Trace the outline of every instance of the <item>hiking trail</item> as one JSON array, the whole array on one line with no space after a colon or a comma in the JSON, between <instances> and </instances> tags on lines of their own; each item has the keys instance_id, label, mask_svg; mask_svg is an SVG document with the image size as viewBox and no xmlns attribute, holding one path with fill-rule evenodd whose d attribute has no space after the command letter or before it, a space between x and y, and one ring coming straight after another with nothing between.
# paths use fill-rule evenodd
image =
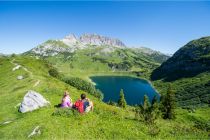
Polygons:
<instances>
[{"instance_id":1,"label":"hiking trail","mask_svg":"<svg viewBox=\"0 0 210 140\"><path fill-rule=\"evenodd\" d=\"M33 73L25 67L21 65L19 65L19 64L14 62L15 60L14 58L13 60L9 62L14 65L16 66L11 70L13 71L17 70L22 67L22 68L25 72L29 73L29 75L32 79L34 77ZM40 84L40 80L37 80L36 83L34 83L33 87L35 87L39 85Z\"/></svg>"}]
</instances>

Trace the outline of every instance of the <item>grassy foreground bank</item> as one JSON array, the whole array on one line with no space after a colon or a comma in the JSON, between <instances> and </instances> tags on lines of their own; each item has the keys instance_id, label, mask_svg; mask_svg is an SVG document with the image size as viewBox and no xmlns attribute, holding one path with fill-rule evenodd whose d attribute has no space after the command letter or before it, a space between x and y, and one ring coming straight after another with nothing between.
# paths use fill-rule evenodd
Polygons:
<instances>
[{"instance_id":1,"label":"grassy foreground bank","mask_svg":"<svg viewBox=\"0 0 210 140\"><path fill-rule=\"evenodd\" d=\"M208 139L208 132L204 130L195 123L201 120L201 121L205 122L209 121L210 108L201 108L196 110L195 113L191 113L186 110L177 108L177 119L173 120L164 120L160 118L157 121L160 132L154 136L151 128L141 121L137 121L131 107L124 109L108 105L89 95L87 96L95 103L95 111L85 115L51 115L58 109L53 106L60 103L63 91L67 89L75 102L83 91L78 90L56 79L49 76L48 73L49 68L43 61L34 59L29 57L16 57L14 58L0 58L0 106L1 104L0 113L0 139L28 139L28 136L36 126L40 126L41 134L31 138L36 139L155 139L159 138L164 139L195 139L202 138ZM18 112L18 107L16 107L22 100L25 94L29 90L34 90L42 94L45 98L51 102L51 106L39 109L33 112L22 114ZM12 70L15 66L11 63L12 59L16 63L21 65L29 71L26 71L22 68L13 72ZM25 77L22 81L16 79L18 75L22 75ZM40 81L38 85L34 86L37 81Z\"/></svg>"}]
</instances>

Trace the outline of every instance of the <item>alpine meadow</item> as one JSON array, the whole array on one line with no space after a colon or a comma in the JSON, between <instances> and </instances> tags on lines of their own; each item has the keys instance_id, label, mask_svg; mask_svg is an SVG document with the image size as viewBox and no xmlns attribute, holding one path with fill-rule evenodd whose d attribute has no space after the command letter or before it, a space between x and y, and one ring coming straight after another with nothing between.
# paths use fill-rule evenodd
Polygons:
<instances>
[{"instance_id":1,"label":"alpine meadow","mask_svg":"<svg viewBox=\"0 0 210 140\"><path fill-rule=\"evenodd\" d=\"M210 11L210 3L199 2L195 3L191 2L113 2L69 2L58 2L53 1L43 2L15 2L0 2L0 18L6 20L0 24L0 43L0 139L4 140L35 139L68 139L78 140L83 139L157 139L210 139L210 35L209 28L204 28L210 22L209 15L202 14L202 10ZM206 23L195 21L200 31L187 27L188 22L178 23L179 19L189 18L190 12L193 7L201 8L195 14L196 18L203 16ZM170 24L165 27L163 21L168 22L165 18L169 15L174 27L181 33L175 35L176 31L171 28L172 36L164 36L164 40L159 39L169 32L162 28L169 28ZM147 31L143 29L156 27L156 23L162 30ZM187 41L183 43L180 38L185 36ZM134 40L144 45L133 45ZM186 29L186 33L182 32L180 25ZM182 16L177 10L186 11ZM131 23L133 15L137 23ZM169 47L167 43L173 44L175 48ZM15 33L13 37L5 33ZM155 35L154 44L150 41ZM167 48L176 50L167 52ZM114 18L121 19L123 24ZM121 30L128 35L122 35ZM175 41L183 45L178 46ZM120 11L114 11L116 7ZM22 35L28 32L32 34ZM4 23L15 20L8 24ZM173 7L179 5L178 9ZM152 16L157 15L159 19ZM141 25L143 28L136 28ZM166 50L165 53L159 50ZM109 18L105 14L110 14ZM87 19L87 23L82 22ZM78 32L73 35L73 31ZM12 41L12 37L17 38ZM54 19L57 15L59 18ZM37 33L36 37L32 36Z\"/></svg>"}]
</instances>

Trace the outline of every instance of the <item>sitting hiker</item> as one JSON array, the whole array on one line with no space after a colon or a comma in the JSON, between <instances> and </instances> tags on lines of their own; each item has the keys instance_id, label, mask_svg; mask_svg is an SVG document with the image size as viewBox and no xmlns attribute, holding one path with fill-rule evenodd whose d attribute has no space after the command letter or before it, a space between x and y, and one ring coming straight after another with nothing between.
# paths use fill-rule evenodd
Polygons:
<instances>
[{"instance_id":1,"label":"sitting hiker","mask_svg":"<svg viewBox=\"0 0 210 140\"><path fill-rule=\"evenodd\" d=\"M68 91L66 91L65 90L64 95L62 99L61 107L70 107L71 109L72 105L72 100L69 95Z\"/></svg>"},{"instance_id":2,"label":"sitting hiker","mask_svg":"<svg viewBox=\"0 0 210 140\"><path fill-rule=\"evenodd\" d=\"M93 111L93 105L92 100L91 102L88 98L87 99L85 94L81 94L81 99L75 102L74 106L80 113L89 112L90 110Z\"/></svg>"}]
</instances>

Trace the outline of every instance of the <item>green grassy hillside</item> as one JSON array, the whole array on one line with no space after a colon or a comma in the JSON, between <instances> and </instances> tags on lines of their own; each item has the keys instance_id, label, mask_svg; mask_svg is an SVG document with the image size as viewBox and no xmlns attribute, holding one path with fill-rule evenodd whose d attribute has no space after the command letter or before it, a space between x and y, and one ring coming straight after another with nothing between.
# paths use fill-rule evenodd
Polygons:
<instances>
[{"instance_id":1,"label":"green grassy hillside","mask_svg":"<svg viewBox=\"0 0 210 140\"><path fill-rule=\"evenodd\" d=\"M172 81L188 77L193 77L203 72L209 72L210 70L210 37L205 37L191 41L181 48L170 58L159 67L152 73L151 78L154 80L163 79L166 81Z\"/></svg>"},{"instance_id":2,"label":"green grassy hillside","mask_svg":"<svg viewBox=\"0 0 210 140\"><path fill-rule=\"evenodd\" d=\"M54 56L42 57L54 66L62 73L66 75L75 75L81 77L93 74L99 73L119 73L136 74L142 77L144 77L148 76L151 71L156 68L160 65L160 61L162 61L168 58L167 56L157 55L159 54L153 55L149 55L142 52L131 49L116 49L112 52L107 52L107 49L110 49L109 46L96 47L94 46L89 46L88 48L84 49L78 50L72 53L65 52L63 53L59 53L58 55Z\"/></svg>"},{"instance_id":3,"label":"green grassy hillside","mask_svg":"<svg viewBox=\"0 0 210 140\"><path fill-rule=\"evenodd\" d=\"M177 104L183 108L194 108L206 106L207 107L209 106L210 94L210 80L209 82L210 77L210 73L208 72L204 72L194 77L184 78L177 80L169 82L167 82L163 80L157 80L152 82L156 89L161 93L165 93L169 84L173 84L172 85L175 91L177 102Z\"/></svg>"},{"instance_id":4,"label":"green grassy hillside","mask_svg":"<svg viewBox=\"0 0 210 140\"><path fill-rule=\"evenodd\" d=\"M84 115L63 113L64 111L53 106L60 103L64 90L68 90L74 102L79 98L80 94L85 92L76 89L54 78L49 76L48 72L49 68L49 64L44 61L35 59L31 57L15 56L16 57L4 58L0 58L0 106L1 104L0 113L0 139L28 139L28 136L36 126L40 126L41 134L31 138L36 139L158 139L156 138L165 139L188 139L208 138L208 133L205 129L205 126L209 120L209 116L210 112L209 108L196 109L194 113L190 113L186 110L177 108L177 119L173 120L169 120L157 119L157 125L160 131L159 133L154 136L153 128L152 126L148 127L144 122L136 120L132 107L128 107L127 109L123 109L105 104L94 97L88 94L88 97L95 103L95 111ZM18 112L18 107L14 107L22 101L25 94L29 90L34 90L42 94L45 98L51 102L50 106L31 112L23 114ZM15 67L15 63L24 66L18 70L14 71L11 70ZM22 81L16 79L18 75L22 75L25 77ZM59 67L62 65L57 65L55 66Z\"/></svg>"},{"instance_id":5,"label":"green grassy hillside","mask_svg":"<svg viewBox=\"0 0 210 140\"><path fill-rule=\"evenodd\" d=\"M148 48L138 48L118 47L110 45L102 45L84 44L80 42L75 43L68 45L61 41L57 40L49 40L34 48L29 51L24 53L24 55L34 56L37 58L45 59L54 66L62 73L66 75L76 75L82 77L81 75L96 73L102 73L113 72L117 73L121 72L132 73L139 75L142 77L148 76L151 71L158 67L162 62L166 61L170 57L166 55Z\"/></svg>"},{"instance_id":6,"label":"green grassy hillside","mask_svg":"<svg viewBox=\"0 0 210 140\"><path fill-rule=\"evenodd\" d=\"M181 48L170 58L159 67L152 72L151 79L154 81L155 87L161 91L164 91L165 87L168 83L173 83L173 86L176 91L176 95L177 99L179 105L185 108L192 108L200 106L208 106L210 99L210 56L210 37L204 37L199 39L191 41Z\"/></svg>"}]
</instances>

